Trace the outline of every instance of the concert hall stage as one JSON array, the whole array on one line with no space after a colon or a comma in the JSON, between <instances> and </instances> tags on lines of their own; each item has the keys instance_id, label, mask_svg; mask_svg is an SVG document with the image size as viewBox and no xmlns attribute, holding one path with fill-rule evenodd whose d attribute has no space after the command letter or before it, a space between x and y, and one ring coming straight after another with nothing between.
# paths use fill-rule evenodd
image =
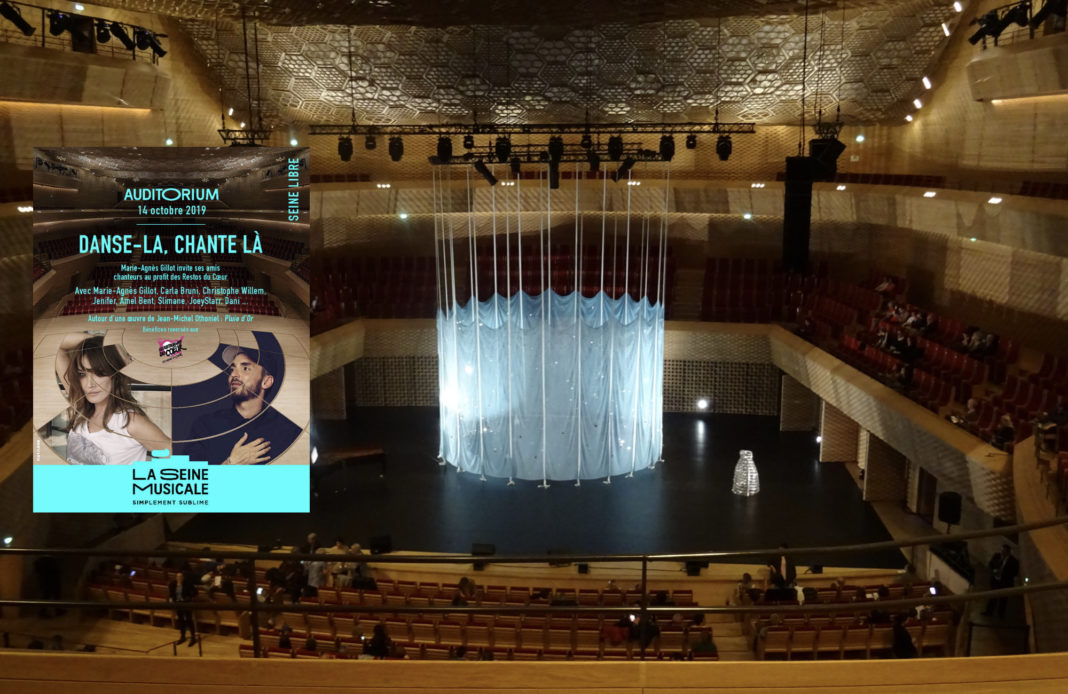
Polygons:
<instances>
[{"instance_id":1,"label":"concert hall stage","mask_svg":"<svg viewBox=\"0 0 1068 694\"><path fill-rule=\"evenodd\" d=\"M665 414L664 462L629 478L615 477L609 486L597 480L552 483L549 489L538 489L539 481L519 481L511 488L503 478L480 482L478 476L437 464L437 408L361 408L352 411L348 422L315 422L320 449L344 446L382 446L388 455L384 477L377 460L354 464L324 476L310 514L201 514L179 530L174 540L263 545L280 538L284 544L300 544L307 532L317 532L322 543L329 546L336 535L366 545L370 536L391 535L394 549L468 553L473 542L494 544L498 555L567 551L573 553L650 553L769 548L788 542L793 548L881 541L892 539L842 463L818 463L814 432L779 432L776 417L700 414ZM736 497L730 492L734 467L741 448L753 450L762 490L751 498ZM894 549L849 557L810 557L798 562L860 567L899 568L905 563L900 552Z\"/></svg>"}]
</instances>

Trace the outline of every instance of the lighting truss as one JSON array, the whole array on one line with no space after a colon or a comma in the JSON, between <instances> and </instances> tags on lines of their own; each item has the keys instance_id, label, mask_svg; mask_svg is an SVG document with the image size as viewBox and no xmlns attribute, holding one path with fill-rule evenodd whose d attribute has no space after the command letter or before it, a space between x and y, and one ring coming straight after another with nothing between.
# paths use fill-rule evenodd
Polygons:
<instances>
[{"instance_id":1,"label":"lighting truss","mask_svg":"<svg viewBox=\"0 0 1068 694\"><path fill-rule=\"evenodd\" d=\"M309 135L362 135L411 136L430 135L443 136L488 135L493 136L538 134L559 135L574 134L581 135L590 134L607 136L622 134L750 134L755 133L755 122L717 123L609 123L587 124L583 123L543 124L451 124L429 125L391 125L387 126L347 124L312 124L309 128Z\"/></svg>"},{"instance_id":2,"label":"lighting truss","mask_svg":"<svg viewBox=\"0 0 1068 694\"><path fill-rule=\"evenodd\" d=\"M481 159L491 163L497 163L494 145L477 146L461 155L454 156L446 160L434 155L428 157L428 161L433 165L457 165L470 164ZM546 144L527 144L513 143L511 147L510 159L517 159L523 164L546 163L550 161ZM589 163L589 152L594 149L600 154L602 164L606 163L614 166L615 162L609 162L607 151L604 147L587 149L577 143L564 145L563 153L558 161L562 163ZM662 161L660 153L655 150L643 148L639 142L624 143L622 158L631 158L636 161L655 162Z\"/></svg>"},{"instance_id":3,"label":"lighting truss","mask_svg":"<svg viewBox=\"0 0 1068 694\"><path fill-rule=\"evenodd\" d=\"M221 128L217 131L225 144L237 146L250 146L259 145L268 140L271 134L271 130L267 129L250 128L234 129Z\"/></svg>"}]
</instances>

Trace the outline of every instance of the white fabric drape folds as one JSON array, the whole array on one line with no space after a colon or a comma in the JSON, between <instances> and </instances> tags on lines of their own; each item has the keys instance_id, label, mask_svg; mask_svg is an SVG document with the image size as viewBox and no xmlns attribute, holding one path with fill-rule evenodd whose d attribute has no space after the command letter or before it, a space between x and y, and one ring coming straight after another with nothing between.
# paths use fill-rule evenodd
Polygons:
<instances>
[{"instance_id":1,"label":"white fabric drape folds","mask_svg":"<svg viewBox=\"0 0 1068 694\"><path fill-rule=\"evenodd\" d=\"M511 299L498 295L482 303L473 300L437 314L442 456L460 470L489 476L539 480L567 480L601 478L647 468L658 460L662 446L662 409L664 306L628 297L561 295L548 291L535 297L519 291Z\"/></svg>"}]
</instances>

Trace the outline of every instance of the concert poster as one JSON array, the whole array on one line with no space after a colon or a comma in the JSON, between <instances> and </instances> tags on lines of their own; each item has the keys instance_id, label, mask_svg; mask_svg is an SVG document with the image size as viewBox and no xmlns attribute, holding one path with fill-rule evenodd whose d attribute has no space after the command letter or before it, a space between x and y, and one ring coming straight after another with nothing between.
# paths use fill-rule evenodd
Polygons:
<instances>
[{"instance_id":1,"label":"concert poster","mask_svg":"<svg viewBox=\"0 0 1068 694\"><path fill-rule=\"evenodd\" d=\"M309 280L308 151L304 148L231 147L229 148L51 148L34 150L33 391L34 512L307 512L309 503Z\"/></svg>"}]
</instances>

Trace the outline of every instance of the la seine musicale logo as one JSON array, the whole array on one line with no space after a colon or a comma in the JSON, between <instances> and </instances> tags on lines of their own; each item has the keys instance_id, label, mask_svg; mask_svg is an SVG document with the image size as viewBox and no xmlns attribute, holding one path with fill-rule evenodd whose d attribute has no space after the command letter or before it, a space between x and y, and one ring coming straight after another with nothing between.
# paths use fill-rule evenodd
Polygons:
<instances>
[{"instance_id":1,"label":"la seine musicale logo","mask_svg":"<svg viewBox=\"0 0 1068 694\"><path fill-rule=\"evenodd\" d=\"M185 335L176 339L158 339L159 353L163 363L166 363L181 356L185 349L182 344Z\"/></svg>"}]
</instances>

